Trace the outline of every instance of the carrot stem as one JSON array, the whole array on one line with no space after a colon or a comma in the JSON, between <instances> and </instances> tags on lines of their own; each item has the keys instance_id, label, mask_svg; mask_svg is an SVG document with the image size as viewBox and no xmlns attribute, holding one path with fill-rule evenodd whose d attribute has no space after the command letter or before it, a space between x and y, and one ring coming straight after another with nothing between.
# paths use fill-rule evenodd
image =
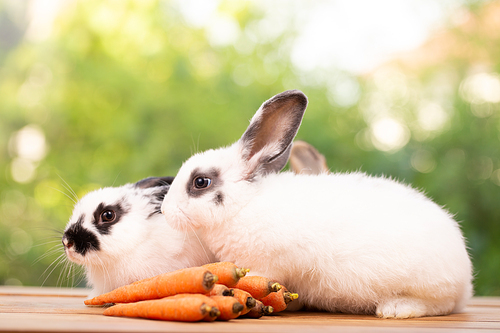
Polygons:
<instances>
[{"instance_id":1,"label":"carrot stem","mask_svg":"<svg viewBox=\"0 0 500 333\"><path fill-rule=\"evenodd\" d=\"M292 293L287 291L283 293L284 299L286 304L287 302L287 304L294 300L298 299L299 295L296 293Z\"/></svg>"}]
</instances>

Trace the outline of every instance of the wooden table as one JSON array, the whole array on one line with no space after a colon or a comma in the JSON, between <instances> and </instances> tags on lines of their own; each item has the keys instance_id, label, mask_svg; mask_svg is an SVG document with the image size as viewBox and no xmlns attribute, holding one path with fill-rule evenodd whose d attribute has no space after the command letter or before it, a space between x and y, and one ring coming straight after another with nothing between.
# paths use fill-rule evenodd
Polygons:
<instances>
[{"instance_id":1,"label":"wooden table","mask_svg":"<svg viewBox=\"0 0 500 333\"><path fill-rule=\"evenodd\" d=\"M83 303L88 291L83 289L20 287L0 286L0 332L154 332L267 332L387 332L428 332L432 331L447 332L479 331L483 332L500 330L500 297L476 297L470 303L465 313L439 317L400 320L392 319L380 319L370 316L336 314L313 312L298 312L282 313L257 319L240 319L227 322L215 322L185 323L154 321L154 320L107 317L102 315L102 308L86 307Z\"/></svg>"}]
</instances>

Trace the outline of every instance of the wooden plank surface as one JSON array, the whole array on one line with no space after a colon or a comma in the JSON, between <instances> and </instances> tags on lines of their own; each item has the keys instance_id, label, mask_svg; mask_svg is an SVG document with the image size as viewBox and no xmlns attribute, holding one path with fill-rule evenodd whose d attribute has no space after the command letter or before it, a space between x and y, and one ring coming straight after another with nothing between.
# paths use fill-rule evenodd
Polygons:
<instances>
[{"instance_id":1,"label":"wooden plank surface","mask_svg":"<svg viewBox=\"0 0 500 333\"><path fill-rule=\"evenodd\" d=\"M0 286L0 332L137 332L283 332L366 332L415 332L500 331L500 298L477 297L472 300L464 313L445 316L402 320L388 319L379 319L372 316L351 315L316 312L286 312L258 319L239 319L228 322L198 323L186 323L166 322L142 319L107 317L102 315L103 308L97 307L87 307L83 303L88 291L84 289L22 287L10 287Z\"/></svg>"}]
</instances>

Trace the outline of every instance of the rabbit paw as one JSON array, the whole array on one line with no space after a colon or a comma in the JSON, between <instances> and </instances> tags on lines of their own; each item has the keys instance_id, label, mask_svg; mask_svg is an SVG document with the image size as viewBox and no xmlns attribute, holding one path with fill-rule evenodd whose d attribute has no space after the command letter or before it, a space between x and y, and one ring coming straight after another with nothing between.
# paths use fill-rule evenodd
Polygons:
<instances>
[{"instance_id":1,"label":"rabbit paw","mask_svg":"<svg viewBox=\"0 0 500 333\"><path fill-rule=\"evenodd\" d=\"M403 319L410 318L421 317L426 315L427 309L425 305L421 300L413 298L399 298L395 299L391 299L381 303L377 306L376 313L377 317L384 318L390 318Z\"/></svg>"}]
</instances>

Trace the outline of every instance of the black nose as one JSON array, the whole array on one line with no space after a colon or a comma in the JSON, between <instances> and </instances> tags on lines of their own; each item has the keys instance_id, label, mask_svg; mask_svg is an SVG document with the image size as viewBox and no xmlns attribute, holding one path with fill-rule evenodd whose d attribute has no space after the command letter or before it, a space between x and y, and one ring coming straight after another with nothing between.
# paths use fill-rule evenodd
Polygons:
<instances>
[{"instance_id":1,"label":"black nose","mask_svg":"<svg viewBox=\"0 0 500 333\"><path fill-rule=\"evenodd\" d=\"M99 240L95 234L82 226L83 221L79 221L68 228L65 231L62 238L62 242L66 249L71 249L80 254L85 255L89 251L100 251L100 244Z\"/></svg>"}]
</instances>

